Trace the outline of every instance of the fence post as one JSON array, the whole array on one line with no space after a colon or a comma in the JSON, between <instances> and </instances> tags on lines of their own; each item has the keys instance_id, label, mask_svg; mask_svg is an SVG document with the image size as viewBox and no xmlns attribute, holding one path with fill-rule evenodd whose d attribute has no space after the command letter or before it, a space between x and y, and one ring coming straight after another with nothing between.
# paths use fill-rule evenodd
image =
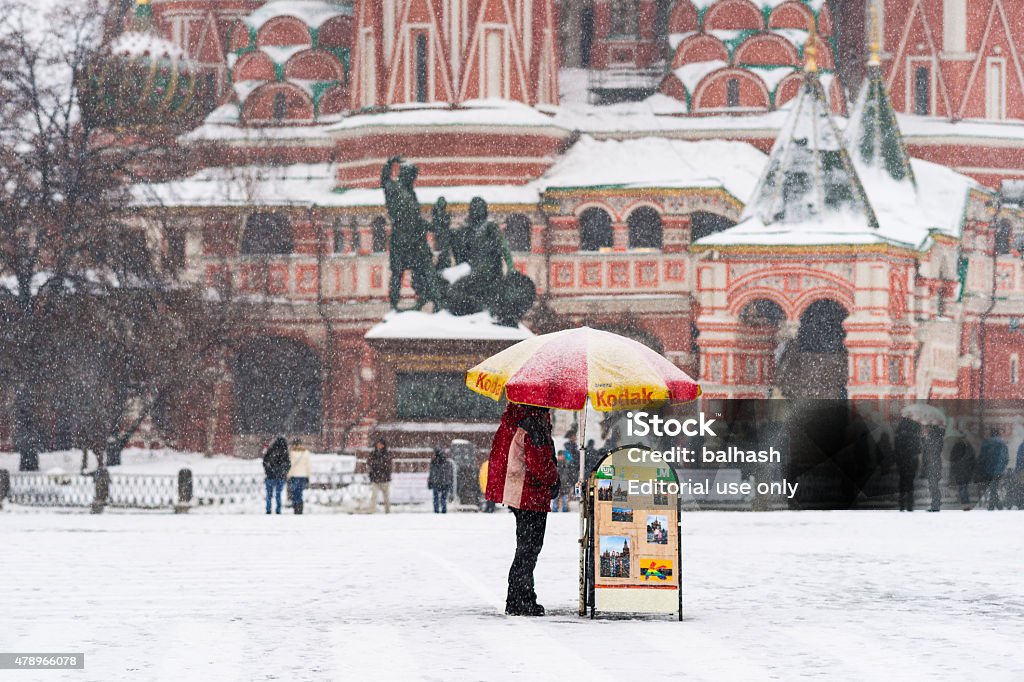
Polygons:
<instances>
[{"instance_id":1,"label":"fence post","mask_svg":"<svg viewBox=\"0 0 1024 682\"><path fill-rule=\"evenodd\" d=\"M10 475L8 470L4 469L0 469L0 509L2 509L4 499L8 497L10 490Z\"/></svg>"},{"instance_id":2,"label":"fence post","mask_svg":"<svg viewBox=\"0 0 1024 682\"><path fill-rule=\"evenodd\" d=\"M95 514L102 513L109 499L110 485L111 480L109 470L104 467L96 470L93 474L95 486L95 491L94 500L91 507L91 513Z\"/></svg>"},{"instance_id":3,"label":"fence post","mask_svg":"<svg viewBox=\"0 0 1024 682\"><path fill-rule=\"evenodd\" d=\"M180 470L178 474L177 493L178 491L178 502L174 508L175 514L188 513L193 496L193 476L190 469L186 468Z\"/></svg>"}]
</instances>

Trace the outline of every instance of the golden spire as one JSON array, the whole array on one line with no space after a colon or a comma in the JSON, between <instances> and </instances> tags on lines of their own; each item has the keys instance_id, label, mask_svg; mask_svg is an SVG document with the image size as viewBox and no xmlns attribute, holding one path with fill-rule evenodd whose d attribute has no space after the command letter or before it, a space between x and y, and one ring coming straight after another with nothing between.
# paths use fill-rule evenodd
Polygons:
<instances>
[{"instance_id":1,"label":"golden spire","mask_svg":"<svg viewBox=\"0 0 1024 682\"><path fill-rule=\"evenodd\" d=\"M809 29L806 44L805 42L804 53L806 57L805 71L813 73L818 71L816 59L817 50L816 41L816 18L812 15L809 20Z\"/></svg>"},{"instance_id":2,"label":"golden spire","mask_svg":"<svg viewBox=\"0 0 1024 682\"><path fill-rule=\"evenodd\" d=\"M870 29L871 42L870 45L870 55L868 63L869 66L880 66L880 58L879 54L880 50L881 37L876 4L872 3L869 9L871 22Z\"/></svg>"}]
</instances>

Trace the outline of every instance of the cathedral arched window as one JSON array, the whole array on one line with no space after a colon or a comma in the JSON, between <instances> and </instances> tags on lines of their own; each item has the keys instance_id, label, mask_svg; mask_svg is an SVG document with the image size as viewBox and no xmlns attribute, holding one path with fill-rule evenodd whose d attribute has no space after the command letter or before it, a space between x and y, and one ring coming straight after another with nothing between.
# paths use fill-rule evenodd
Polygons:
<instances>
[{"instance_id":1,"label":"cathedral arched window","mask_svg":"<svg viewBox=\"0 0 1024 682\"><path fill-rule=\"evenodd\" d=\"M601 208L591 207L582 212L579 218L580 250L585 251L598 251L604 248L611 248L613 244L613 233L611 216Z\"/></svg>"},{"instance_id":2,"label":"cathedral arched window","mask_svg":"<svg viewBox=\"0 0 1024 682\"><path fill-rule=\"evenodd\" d=\"M661 216L655 209L647 206L641 206L632 211L627 219L629 248L643 248L660 249L663 244L663 229Z\"/></svg>"},{"instance_id":3,"label":"cathedral arched window","mask_svg":"<svg viewBox=\"0 0 1024 682\"><path fill-rule=\"evenodd\" d=\"M1016 385L1020 383L1020 360L1019 355L1015 353L1010 355L1009 375L1010 373L1009 380L1012 385Z\"/></svg>"},{"instance_id":4,"label":"cathedral arched window","mask_svg":"<svg viewBox=\"0 0 1024 682\"><path fill-rule=\"evenodd\" d=\"M294 244L291 226L287 217L278 213L260 212L252 215L247 219L241 242L240 251L241 255L278 255L289 254L294 251Z\"/></svg>"},{"instance_id":5,"label":"cathedral arched window","mask_svg":"<svg viewBox=\"0 0 1024 682\"><path fill-rule=\"evenodd\" d=\"M617 37L639 37L639 0L613 0L611 4L611 16L610 35Z\"/></svg>"},{"instance_id":6,"label":"cathedral arched window","mask_svg":"<svg viewBox=\"0 0 1024 682\"><path fill-rule=\"evenodd\" d=\"M527 215L520 213L514 213L508 216L505 226L505 237L511 251L518 252L529 252L531 249L531 241L532 223Z\"/></svg>"}]
</instances>

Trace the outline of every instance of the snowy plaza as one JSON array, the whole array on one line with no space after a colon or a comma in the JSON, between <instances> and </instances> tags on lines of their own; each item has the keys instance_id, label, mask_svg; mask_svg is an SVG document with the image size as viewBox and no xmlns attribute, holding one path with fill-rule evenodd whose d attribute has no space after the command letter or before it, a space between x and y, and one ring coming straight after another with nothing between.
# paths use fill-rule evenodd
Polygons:
<instances>
[{"instance_id":1,"label":"snowy plaza","mask_svg":"<svg viewBox=\"0 0 1024 682\"><path fill-rule=\"evenodd\" d=\"M1016 654L1024 608L1020 563L1024 542L1017 513L785 512L766 514L700 512L683 515L684 619L581 619L577 614L577 514L552 514L537 571L537 592L550 614L539 620L503 616L505 573L515 547L511 514L401 514L366 516L318 513L307 516L5 513L0 523L4 545L0 579L7 588L0 616L0 651L84 651L85 670L6 673L13 680L568 680L711 679L936 680L1018 680L1024 678L1024 662Z\"/></svg>"}]
</instances>

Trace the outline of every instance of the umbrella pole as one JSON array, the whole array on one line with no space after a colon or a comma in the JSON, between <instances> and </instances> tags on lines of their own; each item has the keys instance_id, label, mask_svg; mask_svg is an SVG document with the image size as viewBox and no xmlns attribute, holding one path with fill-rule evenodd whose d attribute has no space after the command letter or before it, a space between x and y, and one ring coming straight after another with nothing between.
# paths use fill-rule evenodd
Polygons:
<instances>
[{"instance_id":1,"label":"umbrella pole","mask_svg":"<svg viewBox=\"0 0 1024 682\"><path fill-rule=\"evenodd\" d=\"M579 469L577 488L579 492L579 550L580 554L579 577L579 616L586 615L588 586L587 581L588 570L587 561L587 551L589 543L589 529L587 525L588 512L586 508L587 504L587 488L585 479L586 445L586 430L587 402L579 413L578 420L578 441L581 445L578 449Z\"/></svg>"}]
</instances>

